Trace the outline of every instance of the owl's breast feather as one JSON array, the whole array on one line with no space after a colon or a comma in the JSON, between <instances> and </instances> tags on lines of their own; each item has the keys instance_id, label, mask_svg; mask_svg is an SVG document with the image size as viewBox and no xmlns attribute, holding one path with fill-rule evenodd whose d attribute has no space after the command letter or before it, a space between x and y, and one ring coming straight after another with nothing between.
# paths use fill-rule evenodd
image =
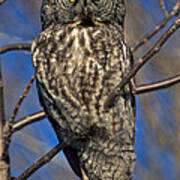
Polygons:
<instances>
[{"instance_id":1,"label":"owl's breast feather","mask_svg":"<svg viewBox=\"0 0 180 180\"><path fill-rule=\"evenodd\" d=\"M109 124L112 114L114 117L115 121L119 121L119 116L122 116L126 109L123 110L125 101L123 97L122 97L120 106L122 114L115 113L105 113L104 104L108 96L108 93L112 91L115 86L120 82L125 71L129 71L131 64L129 59L124 52L124 44L122 32L114 26L82 27L73 27L75 28L64 26L64 27L56 25L58 26L51 27L42 32L33 45L32 49L33 61L38 81L43 84L48 94L55 100L57 108L59 108L69 121L70 124L74 122L73 127L74 131L81 131L82 127L89 127L93 124L101 125L105 126ZM98 123L103 120L105 123ZM118 125L117 132L119 127Z\"/></svg>"}]
</instances>

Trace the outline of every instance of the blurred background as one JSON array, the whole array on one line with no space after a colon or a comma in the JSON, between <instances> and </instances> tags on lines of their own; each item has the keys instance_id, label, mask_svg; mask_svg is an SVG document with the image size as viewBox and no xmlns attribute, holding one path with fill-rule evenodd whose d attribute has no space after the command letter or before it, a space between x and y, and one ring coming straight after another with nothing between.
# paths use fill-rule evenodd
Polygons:
<instances>
[{"instance_id":1,"label":"blurred background","mask_svg":"<svg viewBox=\"0 0 180 180\"><path fill-rule=\"evenodd\" d=\"M180 84L170 88L142 95L136 96L137 110L136 139L135 147L137 156L137 161L134 173L134 180L180 180ZM39 15L41 0L7 0L0 8L0 46L15 43L31 43L41 31ZM35 123L14 134L10 148L12 175L17 177L26 168L30 166L35 160L49 150L58 143L55 135L47 119ZM2 62L5 97L6 119L9 120L14 107L27 84L33 74L33 70L31 57L28 52L20 51L14 51L1 55ZM126 33L126 38L129 45L133 45L138 40L146 33L161 22L163 18L163 14L160 8L159 0L126 0L127 4ZM158 55L155 56L151 61L146 64L136 77L137 84L141 84L147 82L153 82L180 73L180 31L177 31L168 41ZM51 162L39 170L28 179L35 180L78 180L70 168L63 154L59 153ZM19 113L17 119L42 109L39 104L35 84L35 82ZM172 22L170 22L165 29L144 46L139 49L135 54L135 61L144 54L153 44L164 30L168 28ZM179 0L165 0L166 8L170 12L175 4Z\"/></svg>"}]
</instances>

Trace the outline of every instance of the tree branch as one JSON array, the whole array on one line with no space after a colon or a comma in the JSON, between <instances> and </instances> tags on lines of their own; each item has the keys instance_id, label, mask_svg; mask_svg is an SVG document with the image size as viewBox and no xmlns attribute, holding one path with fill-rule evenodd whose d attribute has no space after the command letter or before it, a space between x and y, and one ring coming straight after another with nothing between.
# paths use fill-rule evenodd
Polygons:
<instances>
[{"instance_id":1,"label":"tree branch","mask_svg":"<svg viewBox=\"0 0 180 180\"><path fill-rule=\"evenodd\" d=\"M45 112L44 111L41 111L37 112L28 116L25 117L19 120L12 124L11 131L13 133L20 130L26 126L35 122L37 122L44 119L46 116Z\"/></svg>"},{"instance_id":2,"label":"tree branch","mask_svg":"<svg viewBox=\"0 0 180 180\"><path fill-rule=\"evenodd\" d=\"M141 58L139 60L135 65L128 75L118 84L112 92L110 92L110 94L107 99L104 105L105 110L106 109L112 105L115 98L120 92L122 87L126 85L130 80L130 79L134 77L144 64L151 58L160 51L161 47L164 45L168 38L170 38L173 33L180 27L180 18L177 18L169 29L164 33L150 50Z\"/></svg>"},{"instance_id":3,"label":"tree branch","mask_svg":"<svg viewBox=\"0 0 180 180\"><path fill-rule=\"evenodd\" d=\"M32 166L27 169L18 177L17 178L16 180L24 180L31 176L34 173L39 169L46 164L58 153L70 144L75 138L71 137L72 138L69 138L67 142L63 144L60 145L60 144L57 145L51 150L35 162Z\"/></svg>"},{"instance_id":4,"label":"tree branch","mask_svg":"<svg viewBox=\"0 0 180 180\"><path fill-rule=\"evenodd\" d=\"M4 89L3 84L2 71L1 62L1 58L0 61L0 121L1 131L2 129L5 125L6 121L5 119L5 115L4 100Z\"/></svg>"},{"instance_id":5,"label":"tree branch","mask_svg":"<svg viewBox=\"0 0 180 180\"><path fill-rule=\"evenodd\" d=\"M9 145L7 141L6 143L6 135L5 137L6 130L8 127L6 126L5 113L4 102L3 85L2 73L1 62L1 58L0 61L0 179L7 180L11 179L10 178L10 171L9 154Z\"/></svg>"},{"instance_id":6,"label":"tree branch","mask_svg":"<svg viewBox=\"0 0 180 180\"><path fill-rule=\"evenodd\" d=\"M140 94L141 96L141 94L150 92L162 89L168 88L178 83L180 83L180 75L178 75L167 79L152 83L141 85L137 86L135 92L137 93L135 94Z\"/></svg>"},{"instance_id":7,"label":"tree branch","mask_svg":"<svg viewBox=\"0 0 180 180\"><path fill-rule=\"evenodd\" d=\"M168 11L166 9L165 5L164 0L160 0L160 6L163 13L166 18L168 15Z\"/></svg>"},{"instance_id":8,"label":"tree branch","mask_svg":"<svg viewBox=\"0 0 180 180\"><path fill-rule=\"evenodd\" d=\"M26 88L25 88L23 93L19 98L18 102L15 107L13 111L12 115L10 119L10 123L13 123L16 117L21 105L23 101L27 95L29 91L32 86L33 83L35 79L35 76L32 76L32 77Z\"/></svg>"},{"instance_id":9,"label":"tree branch","mask_svg":"<svg viewBox=\"0 0 180 180\"><path fill-rule=\"evenodd\" d=\"M134 44L131 48L131 52L134 52L144 44L147 42L157 33L163 28L164 28L169 21L170 20L175 16L177 16L180 12L180 2L178 1L169 15L163 19L163 21L151 31L144 36L141 40L136 42L135 45Z\"/></svg>"},{"instance_id":10,"label":"tree branch","mask_svg":"<svg viewBox=\"0 0 180 180\"><path fill-rule=\"evenodd\" d=\"M5 53L9 51L20 50L30 51L31 49L31 44L10 44L12 45L8 45L0 47L0 54L1 54Z\"/></svg>"}]
</instances>

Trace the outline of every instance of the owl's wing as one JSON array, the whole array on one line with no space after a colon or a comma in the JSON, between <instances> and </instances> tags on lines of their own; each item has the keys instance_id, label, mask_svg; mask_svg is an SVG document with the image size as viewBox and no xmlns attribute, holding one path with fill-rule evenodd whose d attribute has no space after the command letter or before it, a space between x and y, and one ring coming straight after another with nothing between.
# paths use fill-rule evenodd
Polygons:
<instances>
[{"instance_id":1,"label":"owl's wing","mask_svg":"<svg viewBox=\"0 0 180 180\"><path fill-rule=\"evenodd\" d=\"M81 178L82 178L82 176L81 169L79 164L79 160L77 156L77 152L73 147L69 146L68 146L63 150L66 157L71 167L76 174L77 175Z\"/></svg>"},{"instance_id":2,"label":"owl's wing","mask_svg":"<svg viewBox=\"0 0 180 180\"><path fill-rule=\"evenodd\" d=\"M69 145L70 146L65 147L63 150L64 153L72 169L76 174L78 176L81 178L82 178L81 168L79 162L78 155L77 157L77 152L73 147ZM50 117L48 117L49 121L50 121L52 126L53 126L53 128L55 131L58 138L59 142L62 142L62 138L59 133L59 129L61 129L59 125L56 120L55 120Z\"/></svg>"},{"instance_id":3,"label":"owl's wing","mask_svg":"<svg viewBox=\"0 0 180 180\"><path fill-rule=\"evenodd\" d=\"M77 152L73 147L69 146L67 146L67 147L63 149L63 151L72 169L76 174L78 176L81 178L82 178L81 168L79 162L78 155L77 157ZM46 110L45 111L49 109L51 105L49 104L47 104L47 102L51 102L50 97L48 95L47 91L44 91L43 85L37 80L37 86L39 97L40 102L43 107L48 107L44 109ZM46 112L46 113L51 124L56 133L57 137L60 143L61 141L62 143L62 137L60 135L59 131L61 128L56 120L55 120L50 116L48 112Z\"/></svg>"},{"instance_id":4,"label":"owl's wing","mask_svg":"<svg viewBox=\"0 0 180 180\"><path fill-rule=\"evenodd\" d=\"M67 147L63 149L63 151L72 169L76 174L77 175L81 178L82 178L81 169L79 164L79 160L77 155L77 151L72 147L70 145L68 146ZM54 129L59 140L59 142L62 142L62 137L59 136L59 132L58 132L60 128L57 122L51 118L49 116L48 118L50 121Z\"/></svg>"}]
</instances>

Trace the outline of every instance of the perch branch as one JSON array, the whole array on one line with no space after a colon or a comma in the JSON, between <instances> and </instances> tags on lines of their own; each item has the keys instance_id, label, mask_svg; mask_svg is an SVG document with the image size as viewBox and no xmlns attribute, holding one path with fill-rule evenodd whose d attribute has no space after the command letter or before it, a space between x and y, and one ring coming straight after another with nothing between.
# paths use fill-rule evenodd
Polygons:
<instances>
[{"instance_id":1,"label":"perch branch","mask_svg":"<svg viewBox=\"0 0 180 180\"><path fill-rule=\"evenodd\" d=\"M31 176L34 173L39 169L46 164L59 152L69 145L75 138L71 137L72 138L69 138L67 142L63 144L59 144L57 145L51 150L35 162L32 166L27 169L18 177L17 178L16 180L24 180Z\"/></svg>"}]
</instances>

